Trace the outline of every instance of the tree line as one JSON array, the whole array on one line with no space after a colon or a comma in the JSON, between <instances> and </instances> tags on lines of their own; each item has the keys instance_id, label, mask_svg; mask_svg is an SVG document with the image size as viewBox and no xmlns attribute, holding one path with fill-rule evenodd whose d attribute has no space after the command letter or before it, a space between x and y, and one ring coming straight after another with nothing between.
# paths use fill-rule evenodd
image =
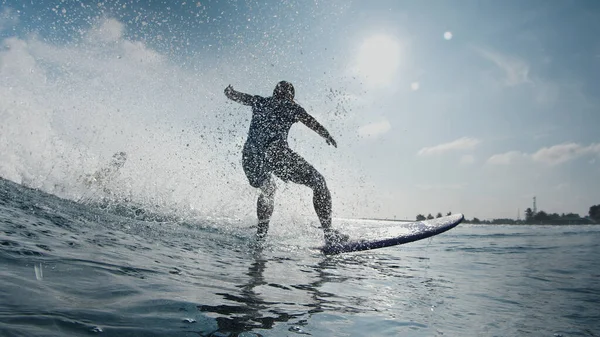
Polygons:
<instances>
[{"instance_id":1,"label":"tree line","mask_svg":"<svg viewBox=\"0 0 600 337\"><path fill-rule=\"evenodd\" d=\"M595 205L590 207L587 215L583 217L576 213L564 213L560 214L556 213L548 213L544 211L535 212L530 208L525 209L525 216L524 223L531 224L583 224L600 223L600 205Z\"/></svg>"},{"instance_id":2,"label":"tree line","mask_svg":"<svg viewBox=\"0 0 600 337\"><path fill-rule=\"evenodd\" d=\"M595 223L600 224L600 204L589 207L588 215L582 217L576 213L564 213L560 214L556 213L549 213L542 211L535 212L530 208L525 209L525 219L521 219L521 220L506 218L487 220L482 220L475 217L469 220L465 218L464 223L491 224L590 224ZM435 218L431 213L426 216L422 214L418 214L415 220L419 221L428 220L443 217L442 213L438 212ZM453 213L449 212L445 215L448 216Z\"/></svg>"},{"instance_id":3,"label":"tree line","mask_svg":"<svg viewBox=\"0 0 600 337\"><path fill-rule=\"evenodd\" d=\"M440 214L439 211L435 217L431 214L431 213L426 216L425 216L422 214L418 214L416 218L417 221L430 220L436 218L440 218L443 216L441 212ZM449 212L445 215L448 216L449 216L453 213Z\"/></svg>"}]
</instances>

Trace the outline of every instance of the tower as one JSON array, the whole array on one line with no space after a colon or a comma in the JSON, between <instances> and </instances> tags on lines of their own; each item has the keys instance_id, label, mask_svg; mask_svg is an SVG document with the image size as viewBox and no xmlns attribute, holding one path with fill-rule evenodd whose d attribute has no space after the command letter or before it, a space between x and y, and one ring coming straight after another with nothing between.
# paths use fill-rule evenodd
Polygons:
<instances>
[{"instance_id":1,"label":"tower","mask_svg":"<svg viewBox=\"0 0 600 337\"><path fill-rule=\"evenodd\" d=\"M534 195L533 200L533 208L532 210L534 215L537 214L537 207L536 198Z\"/></svg>"}]
</instances>

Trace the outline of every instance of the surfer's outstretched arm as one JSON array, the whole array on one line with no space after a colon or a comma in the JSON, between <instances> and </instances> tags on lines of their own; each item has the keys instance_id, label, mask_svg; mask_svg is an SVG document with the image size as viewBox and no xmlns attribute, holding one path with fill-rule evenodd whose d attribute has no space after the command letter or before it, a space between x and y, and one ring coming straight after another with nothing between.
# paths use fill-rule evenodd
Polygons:
<instances>
[{"instance_id":1,"label":"surfer's outstretched arm","mask_svg":"<svg viewBox=\"0 0 600 337\"><path fill-rule=\"evenodd\" d=\"M337 145L335 141L324 126L323 126L313 117L304 110L299 114L299 120L326 140L327 144L337 147Z\"/></svg>"},{"instance_id":2,"label":"surfer's outstretched arm","mask_svg":"<svg viewBox=\"0 0 600 337\"><path fill-rule=\"evenodd\" d=\"M236 102L246 105L251 105L254 101L254 96L234 90L232 86L230 84L224 91L225 95L230 99Z\"/></svg>"}]
</instances>

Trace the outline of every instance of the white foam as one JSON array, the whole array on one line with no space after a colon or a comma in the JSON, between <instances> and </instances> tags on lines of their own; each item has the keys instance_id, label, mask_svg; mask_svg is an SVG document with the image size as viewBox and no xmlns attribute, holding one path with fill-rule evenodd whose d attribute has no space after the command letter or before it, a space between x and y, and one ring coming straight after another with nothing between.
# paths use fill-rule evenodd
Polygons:
<instances>
[{"instance_id":1,"label":"white foam","mask_svg":"<svg viewBox=\"0 0 600 337\"><path fill-rule=\"evenodd\" d=\"M125 38L123 25L113 18L99 22L68 43L56 44L42 40L34 35L26 38L11 37L2 41L5 48L0 51L0 159L0 176L33 187L71 199L96 201L108 197L120 200L125 199L153 207L235 218L254 218L257 191L248 185L241 166L241 150L248 127L250 113L248 108L228 103L221 90L229 82L212 70L198 70L182 67L170 61L170 57L153 50L143 43ZM315 157L317 166L323 167L338 210L355 208L352 171L339 169L343 163L327 160L324 155ZM285 213L288 220L307 215L314 216L311 191L304 186L279 185L275 218ZM123 167L99 184L90 183L89 177L110 166L111 156L120 151L127 152L127 160ZM306 149L314 146L307 142Z\"/></svg>"}]
</instances>

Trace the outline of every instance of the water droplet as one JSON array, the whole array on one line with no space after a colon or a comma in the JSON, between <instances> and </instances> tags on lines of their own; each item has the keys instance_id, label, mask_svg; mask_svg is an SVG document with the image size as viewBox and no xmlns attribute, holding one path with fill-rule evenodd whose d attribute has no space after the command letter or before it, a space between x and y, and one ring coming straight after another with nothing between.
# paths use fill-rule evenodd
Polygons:
<instances>
[{"instance_id":1,"label":"water droplet","mask_svg":"<svg viewBox=\"0 0 600 337\"><path fill-rule=\"evenodd\" d=\"M43 280L43 272L42 265L40 262L39 267L36 263L34 266L34 270L36 278L39 281Z\"/></svg>"},{"instance_id":2,"label":"water droplet","mask_svg":"<svg viewBox=\"0 0 600 337\"><path fill-rule=\"evenodd\" d=\"M99 333L103 332L102 328L98 326L94 326L94 327L90 329L90 331L95 333Z\"/></svg>"}]
</instances>

